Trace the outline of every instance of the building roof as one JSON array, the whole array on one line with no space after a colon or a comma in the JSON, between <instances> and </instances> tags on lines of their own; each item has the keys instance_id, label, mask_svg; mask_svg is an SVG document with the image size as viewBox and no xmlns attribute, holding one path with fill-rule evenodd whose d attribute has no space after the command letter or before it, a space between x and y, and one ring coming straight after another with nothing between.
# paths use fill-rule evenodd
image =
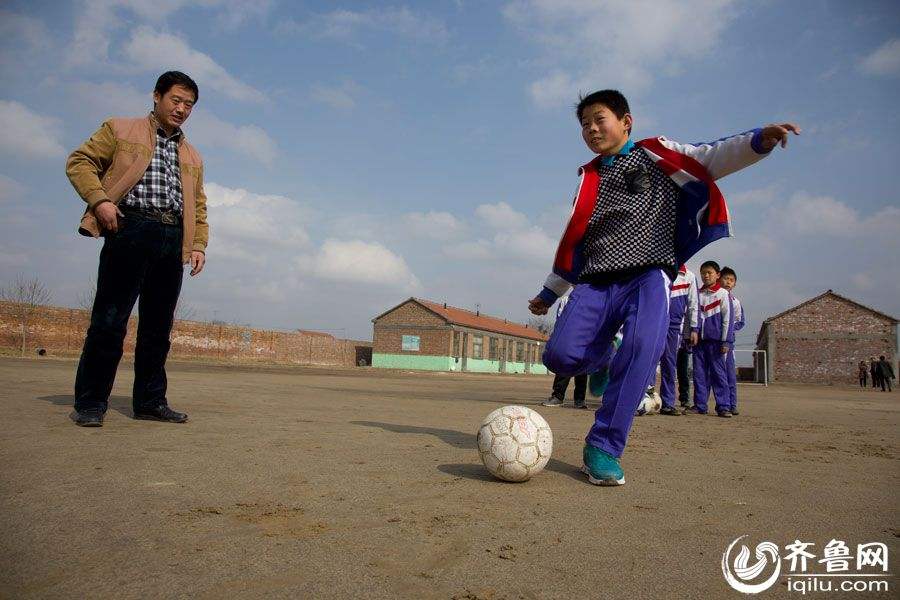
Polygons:
<instances>
[{"instance_id":1,"label":"building roof","mask_svg":"<svg viewBox=\"0 0 900 600\"><path fill-rule=\"evenodd\" d=\"M773 316L766 319L762 324L759 332L757 336L757 346L759 346L761 338L769 323L778 319L801 308L817 301L827 296L831 296L867 311L882 319L890 321L892 325L897 325L900 321L893 317L834 292L830 289L821 294Z\"/></svg>"},{"instance_id":2,"label":"building roof","mask_svg":"<svg viewBox=\"0 0 900 600\"><path fill-rule=\"evenodd\" d=\"M548 339L546 335L531 327L504 319L483 314L423 299L410 298L378 316L372 320L375 321L399 307L409 302L414 302L437 315L448 323L474 329L544 342Z\"/></svg>"}]
</instances>

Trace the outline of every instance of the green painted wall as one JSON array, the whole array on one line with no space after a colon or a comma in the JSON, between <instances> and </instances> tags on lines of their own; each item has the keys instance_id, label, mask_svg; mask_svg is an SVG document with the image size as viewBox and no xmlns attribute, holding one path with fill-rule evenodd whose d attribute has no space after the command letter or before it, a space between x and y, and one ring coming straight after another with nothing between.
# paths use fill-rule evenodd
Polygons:
<instances>
[{"instance_id":1,"label":"green painted wall","mask_svg":"<svg viewBox=\"0 0 900 600\"><path fill-rule=\"evenodd\" d=\"M452 358L445 356L426 356L411 354L391 354L373 353L372 366L379 368L405 369L443 371L449 371L453 360Z\"/></svg>"},{"instance_id":2,"label":"green painted wall","mask_svg":"<svg viewBox=\"0 0 900 600\"><path fill-rule=\"evenodd\" d=\"M500 365L499 361L483 359L476 359L468 358L466 365L466 370L469 372L483 372L500 373Z\"/></svg>"},{"instance_id":3,"label":"green painted wall","mask_svg":"<svg viewBox=\"0 0 900 600\"><path fill-rule=\"evenodd\" d=\"M441 371L458 370L460 363L456 363L454 358L445 356L434 356L411 354L395 354L373 353L372 366L380 368ZM500 361L483 359L476 359L468 358L466 372L495 373L500 373ZM525 363L513 362L507 362L503 372L525 374ZM530 368L530 374L543 375L548 373L547 369L541 364L532 364Z\"/></svg>"}]
</instances>

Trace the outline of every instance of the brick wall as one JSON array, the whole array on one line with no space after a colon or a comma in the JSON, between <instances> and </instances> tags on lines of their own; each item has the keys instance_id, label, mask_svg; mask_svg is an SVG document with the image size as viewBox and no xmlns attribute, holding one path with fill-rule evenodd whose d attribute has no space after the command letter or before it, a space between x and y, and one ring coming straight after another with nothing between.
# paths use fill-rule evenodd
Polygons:
<instances>
[{"instance_id":1,"label":"brick wall","mask_svg":"<svg viewBox=\"0 0 900 600\"><path fill-rule=\"evenodd\" d=\"M771 321L769 325L769 336L774 339L774 380L780 382L801 382L835 384L857 383L858 361L883 355L896 366L894 351L896 347L895 328L889 320L850 302L831 295L826 295L821 298Z\"/></svg>"},{"instance_id":2,"label":"brick wall","mask_svg":"<svg viewBox=\"0 0 900 600\"><path fill-rule=\"evenodd\" d=\"M338 339L326 334L307 332L292 332L254 329L240 326L192 321L176 321L172 334L171 357L335 366L355 366L362 360L371 365L371 342ZM54 307L39 307L29 318L26 338L26 354L34 354L38 348L44 348L51 355L74 356L80 353L89 321L89 313L85 310ZM21 326L16 305L0 301L0 349L19 350L22 338ZM133 354L137 324L136 317L129 321L125 347L125 354Z\"/></svg>"}]
</instances>

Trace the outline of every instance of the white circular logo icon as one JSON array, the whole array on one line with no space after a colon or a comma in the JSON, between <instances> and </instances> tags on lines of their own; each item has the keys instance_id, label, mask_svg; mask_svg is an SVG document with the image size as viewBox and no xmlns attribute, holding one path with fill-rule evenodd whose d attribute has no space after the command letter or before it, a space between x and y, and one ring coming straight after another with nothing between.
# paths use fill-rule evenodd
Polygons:
<instances>
[{"instance_id":1,"label":"white circular logo icon","mask_svg":"<svg viewBox=\"0 0 900 600\"><path fill-rule=\"evenodd\" d=\"M738 555L732 560L731 554L733 549L738 542L748 536L744 535L736 539L729 545L722 558L722 572L729 585L737 591L747 594L756 594L766 590L772 586L780 575L781 563L778 546L771 542L763 542L756 546L755 553L756 562L749 566L750 551L748 547L742 544ZM766 569L770 561L774 564L774 569L768 579L758 583L753 583Z\"/></svg>"}]
</instances>

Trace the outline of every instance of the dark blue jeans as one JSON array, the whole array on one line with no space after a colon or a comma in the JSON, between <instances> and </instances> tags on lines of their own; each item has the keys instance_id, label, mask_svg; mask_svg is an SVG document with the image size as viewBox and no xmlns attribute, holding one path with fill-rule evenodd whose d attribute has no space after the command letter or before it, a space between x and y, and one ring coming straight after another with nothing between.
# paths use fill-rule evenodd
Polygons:
<instances>
[{"instance_id":1,"label":"dark blue jeans","mask_svg":"<svg viewBox=\"0 0 900 600\"><path fill-rule=\"evenodd\" d=\"M182 282L182 227L145 219L128 212L126 217L120 219L119 232L107 234L100 256L96 291L90 323L77 372L75 384L75 410L106 412L117 369L122 354L128 319L139 296L137 341L135 351L135 377L133 391L133 407L135 411L166 404L167 381L165 363L170 346L170 334Z\"/></svg>"}]
</instances>

